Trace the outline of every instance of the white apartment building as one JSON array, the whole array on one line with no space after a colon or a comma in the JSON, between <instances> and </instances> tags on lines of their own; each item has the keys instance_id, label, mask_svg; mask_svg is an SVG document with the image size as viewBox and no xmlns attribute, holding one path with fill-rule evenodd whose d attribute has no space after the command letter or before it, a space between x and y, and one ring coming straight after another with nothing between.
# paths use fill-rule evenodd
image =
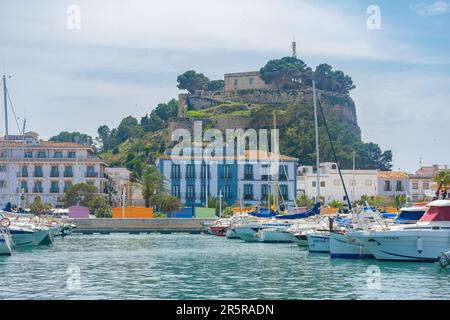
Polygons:
<instances>
[{"instance_id":1,"label":"white apartment building","mask_svg":"<svg viewBox=\"0 0 450 320\"><path fill-rule=\"evenodd\" d=\"M74 184L85 183L96 186L100 193L106 193L108 181L105 175L105 169L107 165L104 161L94 155L94 151L91 146L62 142L55 142L39 140L37 133L28 132L23 136L6 136L0 139L0 207L4 208L8 202L14 205L20 205L26 208L33 202L36 196L40 196L43 202L51 203L55 206L59 205L66 189Z\"/></svg>"},{"instance_id":2,"label":"white apartment building","mask_svg":"<svg viewBox=\"0 0 450 320\"><path fill-rule=\"evenodd\" d=\"M363 195L372 196L376 196L378 192L378 170L341 170L342 175L351 201L358 201ZM324 197L326 204L334 200L338 200L345 203L347 201L344 190L336 163L327 163L320 164L320 192L322 197ZM305 194L312 197L316 197L317 189L316 185L317 181L317 174L312 166L300 166L298 169L298 196Z\"/></svg>"}]
</instances>

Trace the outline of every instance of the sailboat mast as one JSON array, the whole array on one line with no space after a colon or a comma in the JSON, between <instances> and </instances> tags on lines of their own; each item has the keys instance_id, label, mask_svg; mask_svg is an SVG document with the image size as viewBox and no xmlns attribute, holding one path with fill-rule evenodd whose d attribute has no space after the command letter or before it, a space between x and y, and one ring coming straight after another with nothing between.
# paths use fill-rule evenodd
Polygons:
<instances>
[{"instance_id":1,"label":"sailboat mast","mask_svg":"<svg viewBox=\"0 0 450 320\"><path fill-rule=\"evenodd\" d=\"M8 118L7 101L7 92L6 79L6 75L3 75L3 85L4 103L5 123L5 136L8 136Z\"/></svg>"},{"instance_id":2,"label":"sailboat mast","mask_svg":"<svg viewBox=\"0 0 450 320\"><path fill-rule=\"evenodd\" d=\"M274 206L278 211L278 193L278 177L279 165L278 158L279 158L277 141L278 137L277 133L276 124L277 119L276 118L276 114L275 110L273 114L274 128L274 136L273 147L275 155L275 160L274 167L275 165L274 172Z\"/></svg>"},{"instance_id":3,"label":"sailboat mast","mask_svg":"<svg viewBox=\"0 0 450 320\"><path fill-rule=\"evenodd\" d=\"M316 195L316 203L320 202L320 161L319 146L319 142L318 121L317 102L316 95L315 78L315 74L313 71L313 77L312 81L313 87L313 97L314 111L315 131L316 153L316 165L317 169L316 170L317 174L316 187L317 188Z\"/></svg>"}]
</instances>

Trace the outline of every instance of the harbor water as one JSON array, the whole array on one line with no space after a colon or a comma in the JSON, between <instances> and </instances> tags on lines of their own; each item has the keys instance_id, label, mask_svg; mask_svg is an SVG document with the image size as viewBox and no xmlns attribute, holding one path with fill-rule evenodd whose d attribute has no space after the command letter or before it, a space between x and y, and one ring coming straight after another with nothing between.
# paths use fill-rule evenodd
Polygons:
<instances>
[{"instance_id":1,"label":"harbor water","mask_svg":"<svg viewBox=\"0 0 450 320\"><path fill-rule=\"evenodd\" d=\"M0 299L415 299L450 299L450 270L444 270L434 263L398 263L394 262L330 260L327 254L309 254L307 250L288 244L247 243L206 235L192 235L184 234L156 235L73 235L64 239L57 239L53 245L30 249L22 249L11 257L0 257Z\"/></svg>"}]
</instances>

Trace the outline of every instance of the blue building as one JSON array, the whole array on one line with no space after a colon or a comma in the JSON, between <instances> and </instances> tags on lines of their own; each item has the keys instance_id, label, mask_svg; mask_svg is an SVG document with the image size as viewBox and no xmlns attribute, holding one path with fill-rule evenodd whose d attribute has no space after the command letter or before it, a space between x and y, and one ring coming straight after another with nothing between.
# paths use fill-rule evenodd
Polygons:
<instances>
[{"instance_id":1,"label":"blue building","mask_svg":"<svg viewBox=\"0 0 450 320\"><path fill-rule=\"evenodd\" d=\"M256 206L266 203L274 193L274 172L277 171L279 196L279 204L285 204L288 208L294 206L297 187L297 173L298 159L280 155L278 163L280 170L274 170L277 162L273 160L270 154L264 158L259 156L259 151L246 151L245 161L229 156L214 157L192 156L174 156L164 155L157 160L157 166L165 178L166 190L173 195L180 198L185 205L198 207L205 206L207 197L213 197L217 198L222 195L223 201L230 205L237 205L242 201L242 206Z\"/></svg>"},{"instance_id":2,"label":"blue building","mask_svg":"<svg viewBox=\"0 0 450 320\"><path fill-rule=\"evenodd\" d=\"M378 195L383 196L388 196L392 197L398 195L407 195L410 188L410 179L408 174L404 172L378 172Z\"/></svg>"}]
</instances>

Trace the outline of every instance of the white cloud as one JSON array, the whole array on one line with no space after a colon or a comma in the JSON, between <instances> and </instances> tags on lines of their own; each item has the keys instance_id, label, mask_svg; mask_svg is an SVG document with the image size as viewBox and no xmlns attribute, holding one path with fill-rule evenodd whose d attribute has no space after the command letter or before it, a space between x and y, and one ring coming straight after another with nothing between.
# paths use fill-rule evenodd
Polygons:
<instances>
[{"instance_id":1,"label":"white cloud","mask_svg":"<svg viewBox=\"0 0 450 320\"><path fill-rule=\"evenodd\" d=\"M421 3L411 6L411 9L415 11L418 15L425 16L435 16L443 14L450 12L450 6L447 2L443 1L437 1L433 3Z\"/></svg>"}]
</instances>

